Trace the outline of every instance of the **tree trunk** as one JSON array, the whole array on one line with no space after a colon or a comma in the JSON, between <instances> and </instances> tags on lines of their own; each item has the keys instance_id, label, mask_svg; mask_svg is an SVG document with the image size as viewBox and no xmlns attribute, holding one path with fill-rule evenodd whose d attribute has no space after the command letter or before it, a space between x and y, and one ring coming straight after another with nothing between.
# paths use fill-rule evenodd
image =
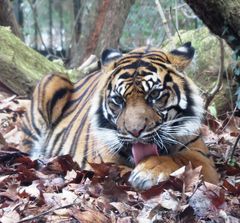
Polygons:
<instances>
[{"instance_id":1,"label":"tree trunk","mask_svg":"<svg viewBox=\"0 0 240 223\"><path fill-rule=\"evenodd\" d=\"M12 6L9 0L0 0L0 26L10 26L13 33L17 36L22 39L22 35L20 31L19 27L14 14Z\"/></svg>"},{"instance_id":2,"label":"tree trunk","mask_svg":"<svg viewBox=\"0 0 240 223\"><path fill-rule=\"evenodd\" d=\"M19 1L14 1L13 4L14 13L16 18L16 20L21 29L23 28L24 23L24 19L23 10L21 5L22 5L23 0L17 0Z\"/></svg>"},{"instance_id":3,"label":"tree trunk","mask_svg":"<svg viewBox=\"0 0 240 223\"><path fill-rule=\"evenodd\" d=\"M0 72L1 70L0 79L0 89L7 89L16 94L21 96L28 95L36 84L37 80L38 80L44 75L48 73L55 72L66 72L63 66L50 61L38 53L34 50L26 46L21 40L11 33L9 29L4 27L0 27L0 41L1 45L0 50Z\"/></svg>"},{"instance_id":4,"label":"tree trunk","mask_svg":"<svg viewBox=\"0 0 240 223\"><path fill-rule=\"evenodd\" d=\"M73 67L79 66L82 62L92 54L99 56L102 51L106 48L112 47L113 48L117 48L119 43L119 39L128 14L131 7L135 0L121 1L123 0L97 0L99 1L91 0L86 1L82 1L81 11L80 15L81 21L81 32L79 40L76 44L72 44L73 46L75 45L74 49L71 49L71 53L70 66ZM76 38L73 39L76 40Z\"/></svg>"},{"instance_id":5,"label":"tree trunk","mask_svg":"<svg viewBox=\"0 0 240 223\"><path fill-rule=\"evenodd\" d=\"M206 25L212 32L222 38L224 38L231 48L234 50L238 49L239 53L240 53L240 25L240 17L239 12L240 4L240 0L205 0L201 1L191 0L185 0L185 1Z\"/></svg>"}]
</instances>

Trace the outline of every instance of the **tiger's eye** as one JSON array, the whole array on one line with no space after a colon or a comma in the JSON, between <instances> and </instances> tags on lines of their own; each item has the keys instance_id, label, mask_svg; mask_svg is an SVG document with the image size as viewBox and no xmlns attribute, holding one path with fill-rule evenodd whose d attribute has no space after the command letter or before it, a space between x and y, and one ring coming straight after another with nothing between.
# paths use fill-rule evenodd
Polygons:
<instances>
[{"instance_id":1,"label":"tiger's eye","mask_svg":"<svg viewBox=\"0 0 240 223\"><path fill-rule=\"evenodd\" d=\"M152 98L150 99L157 99L159 97L160 93L161 92L157 89L156 89L152 91L149 96Z\"/></svg>"},{"instance_id":2,"label":"tiger's eye","mask_svg":"<svg viewBox=\"0 0 240 223\"><path fill-rule=\"evenodd\" d=\"M124 103L124 101L122 97L120 96L114 96L112 99L115 104L120 105Z\"/></svg>"}]
</instances>

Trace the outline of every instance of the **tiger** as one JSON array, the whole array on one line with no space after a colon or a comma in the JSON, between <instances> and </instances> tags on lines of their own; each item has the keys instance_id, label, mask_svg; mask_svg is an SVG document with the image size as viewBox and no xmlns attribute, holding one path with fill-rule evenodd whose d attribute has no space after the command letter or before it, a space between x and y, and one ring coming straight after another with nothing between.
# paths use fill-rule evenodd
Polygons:
<instances>
[{"instance_id":1,"label":"tiger","mask_svg":"<svg viewBox=\"0 0 240 223\"><path fill-rule=\"evenodd\" d=\"M35 159L66 154L70 154L79 164L82 169L88 169L91 162L97 163L108 162L128 167L132 170L128 180L134 188L145 190L168 179L171 173L184 166L191 164L193 168L202 166L201 172L205 181L215 184L220 180L213 161L209 154L209 150L201 138L200 129L204 113L203 100L195 83L186 75L184 70L191 63L195 50L190 41L173 50L168 52L156 47L140 47L126 53L122 53L116 49L105 49L99 59L100 71L93 72L75 83L71 82L69 78L60 73L48 74L39 82L33 93L30 106L23 121L22 128L24 133L23 146L31 155Z\"/></svg>"}]
</instances>

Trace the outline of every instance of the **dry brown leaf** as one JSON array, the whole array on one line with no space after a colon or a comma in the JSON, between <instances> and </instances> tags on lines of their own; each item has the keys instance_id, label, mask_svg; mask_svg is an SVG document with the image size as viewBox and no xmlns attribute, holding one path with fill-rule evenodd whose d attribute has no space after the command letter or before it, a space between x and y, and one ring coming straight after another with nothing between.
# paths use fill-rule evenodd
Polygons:
<instances>
[{"instance_id":1,"label":"dry brown leaf","mask_svg":"<svg viewBox=\"0 0 240 223\"><path fill-rule=\"evenodd\" d=\"M102 213L97 211L98 210L93 210L89 209L83 210L82 211L78 209L74 208L71 208L69 213L70 213L71 217L72 216L80 222L83 223L91 223L95 222L100 223L110 223L110 219L107 217Z\"/></svg>"},{"instance_id":2,"label":"dry brown leaf","mask_svg":"<svg viewBox=\"0 0 240 223\"><path fill-rule=\"evenodd\" d=\"M3 223L15 223L19 221L20 219L20 214L15 210L8 210L10 211L4 210L3 213L2 217L0 218L0 222Z\"/></svg>"},{"instance_id":3,"label":"dry brown leaf","mask_svg":"<svg viewBox=\"0 0 240 223\"><path fill-rule=\"evenodd\" d=\"M187 192L192 192L197 186L201 181L200 177L201 175L201 171L202 167L200 166L194 169L192 169L192 166L190 162L187 166L184 166L172 173L171 176L174 176L180 179L184 182L184 191Z\"/></svg>"},{"instance_id":4,"label":"dry brown leaf","mask_svg":"<svg viewBox=\"0 0 240 223\"><path fill-rule=\"evenodd\" d=\"M36 199L40 198L41 193L38 187L39 186L39 182L35 181L33 181L31 185L27 186L20 187L18 188L18 192L19 194L26 193L31 197L38 198Z\"/></svg>"},{"instance_id":5,"label":"dry brown leaf","mask_svg":"<svg viewBox=\"0 0 240 223\"><path fill-rule=\"evenodd\" d=\"M190 198L189 203L192 208L193 208L196 215L200 217L205 217L209 215L207 214L214 213L218 213L220 209L225 207L226 203L225 202L224 196L222 188L216 185L206 182L198 188L193 194Z\"/></svg>"}]
</instances>

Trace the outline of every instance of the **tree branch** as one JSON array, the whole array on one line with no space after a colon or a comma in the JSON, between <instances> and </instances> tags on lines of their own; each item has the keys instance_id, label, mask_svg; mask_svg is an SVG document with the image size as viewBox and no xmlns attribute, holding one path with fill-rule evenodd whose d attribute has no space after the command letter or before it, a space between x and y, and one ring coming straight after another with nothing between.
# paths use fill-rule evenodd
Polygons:
<instances>
[{"instance_id":1,"label":"tree branch","mask_svg":"<svg viewBox=\"0 0 240 223\"><path fill-rule=\"evenodd\" d=\"M220 66L219 70L216 84L210 92L205 92L204 94L206 98L205 105L205 109L206 111L208 107L214 98L215 96L218 92L222 85L222 81L224 72L224 50L223 39L217 37L219 41L220 47Z\"/></svg>"},{"instance_id":2,"label":"tree branch","mask_svg":"<svg viewBox=\"0 0 240 223\"><path fill-rule=\"evenodd\" d=\"M32 0L28 0L28 2L31 8L33 15L34 22L36 26L39 36L45 50L50 54L49 50L48 49L43 40L40 29L39 24L38 26L37 16L36 16L34 8L37 6L35 5L33 5L31 1Z\"/></svg>"}]
</instances>

